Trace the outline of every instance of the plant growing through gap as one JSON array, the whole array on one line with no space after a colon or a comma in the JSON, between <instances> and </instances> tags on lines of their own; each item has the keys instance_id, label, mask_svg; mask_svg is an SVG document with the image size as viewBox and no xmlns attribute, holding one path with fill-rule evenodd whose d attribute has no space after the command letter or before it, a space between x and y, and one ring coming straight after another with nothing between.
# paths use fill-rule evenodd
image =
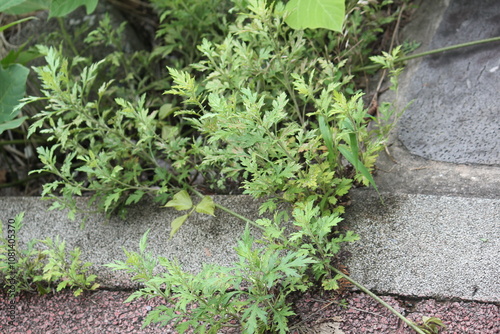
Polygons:
<instances>
[{"instance_id":1,"label":"plant growing through gap","mask_svg":"<svg viewBox=\"0 0 500 334\"><path fill-rule=\"evenodd\" d=\"M68 252L65 241L61 241L58 235L55 239L49 238L42 240L30 240L23 248L18 239L19 234L23 226L22 221L24 217L24 212L15 217L10 235L14 236L14 243L4 237L3 225L0 221L0 273L2 277L2 288L9 288L10 298L23 291L37 292L41 295L49 293L54 290L59 291L65 288L74 289L74 295L79 296L83 291L96 289L100 286L95 282L96 276L88 273L89 262L84 263L80 260L81 252L78 247Z\"/></svg>"},{"instance_id":2,"label":"plant growing through gap","mask_svg":"<svg viewBox=\"0 0 500 334\"><path fill-rule=\"evenodd\" d=\"M81 57L67 59L56 48L40 47L40 52L46 55L47 65L35 69L43 84L43 98L30 97L24 102L45 101L47 105L30 129L30 135L39 130L55 143L50 147L39 147L38 152L44 166L38 171L56 174L60 180L44 185L44 195L57 199L52 208L70 208L70 216L77 212L73 195L93 193L92 201L109 214L150 195L162 203L174 197L167 205L179 209L196 210L183 189L198 193L193 186L197 173L220 188L224 187L223 178L243 179L242 186L245 192L257 198L270 195L259 211L275 211L279 202L293 203L293 222L300 231L285 235L286 212L276 212L274 220L245 221L263 230L263 240L254 240L246 231L237 249L241 261L229 268L207 267L200 276L183 272L173 261L153 258L145 253L146 235L141 242L141 253L126 252L128 261L114 263L111 267L135 273L135 279L147 285L134 297L157 295L178 298L177 307L156 309L147 321L174 321L180 331L191 325L201 332L230 325L235 321L247 332L286 331L291 310L285 297L294 291L302 291L319 280L325 289L336 289L338 278L346 276L330 264L343 243L357 239L352 232L340 233L335 230L344 209L340 201L353 184L374 184L370 174L378 153L383 147L385 131L369 131L367 113L360 94L353 85L347 58L331 56L329 52L345 43L339 38L324 51L315 47L321 44L322 33L295 31L283 24L289 14L282 2L270 6L264 1L235 1L238 11L233 23L223 28L223 38L201 39L199 60L186 71L169 66L174 83L166 92L174 97L171 104L151 111L145 95L123 89L103 74L102 68L120 71L120 62L113 55L95 63ZM103 42L107 29L89 36L88 43ZM154 276L151 271L158 263L168 272L162 276ZM175 232L191 212L173 222L171 231ZM174 58L175 52L166 48L157 52ZM253 248L253 243L265 243L265 248ZM190 322L183 325L177 312ZM195 303L198 308L188 309L187 303ZM221 311L218 305L224 305L228 313ZM183 105L174 103L183 98Z\"/></svg>"},{"instance_id":3,"label":"plant growing through gap","mask_svg":"<svg viewBox=\"0 0 500 334\"><path fill-rule=\"evenodd\" d=\"M156 260L146 252L146 234L141 241L140 253L126 252L128 260L108 265L117 270L126 270L146 286L129 298L161 296L175 300L174 306L159 307L147 317L146 322L173 323L181 333L191 328L198 332L215 333L224 326L233 327L236 320L244 333L288 332L287 316L294 314L284 298L293 291L303 291L318 280L326 290L338 288L337 280L345 276L331 265L331 260L341 248L338 244L358 238L351 232L340 234L332 231L341 220L339 216L343 209L337 201L351 186L352 178L361 183L373 183L369 171L382 144L381 139L370 142L374 135L367 130L367 115L359 93L348 96L340 91L346 83L331 80L339 70L323 59L308 59L301 48L306 43L301 32L283 31L281 7L271 8L264 2L250 0L248 12L239 14L228 36L219 44L204 40L199 48L206 58L192 67L205 74L205 82L199 82L187 72L169 68L175 83L167 93L184 97L186 108L175 113L185 117L199 133L209 138L200 150L204 158L199 170L218 168L224 176L232 177L243 174L245 192L256 197L275 195L261 206L261 211L276 210L276 201L288 201L294 204L293 221L299 231L287 235L282 220L286 215L285 211L276 213L274 220L262 219L255 222L247 221L247 228L236 249L241 261L236 267L205 266L201 273L194 275L182 271L178 265L164 258ZM256 241L249 238L249 224L259 226L263 231L263 239ZM153 268L159 264L166 273L159 276L152 275ZM343 157L351 163L355 170L348 175ZM291 270L287 276L279 259L290 262L285 267ZM268 245L262 249L253 249L253 243ZM180 205L176 199L167 206ZM419 332L418 328L405 320Z\"/></svg>"}]
</instances>

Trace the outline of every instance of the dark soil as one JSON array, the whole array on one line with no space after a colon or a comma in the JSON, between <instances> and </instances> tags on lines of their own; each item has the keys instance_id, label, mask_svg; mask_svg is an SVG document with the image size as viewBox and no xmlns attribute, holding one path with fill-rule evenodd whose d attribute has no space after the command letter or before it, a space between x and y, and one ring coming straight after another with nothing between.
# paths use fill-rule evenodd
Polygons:
<instances>
[{"instance_id":1,"label":"dark soil","mask_svg":"<svg viewBox=\"0 0 500 334\"><path fill-rule=\"evenodd\" d=\"M71 291L42 296L26 295L18 297L11 302L0 296L0 333L24 334L107 333L177 333L169 325L162 327L155 325L141 329L143 319L155 306L166 303L160 298L149 300L138 300L128 303L123 303L131 292L102 290L94 292L87 292L79 297L74 297ZM360 334L364 333L395 334L415 333L400 320L368 296L361 293L349 292L342 296L344 308L340 299L320 294L306 294L294 303L297 316L290 333L297 334L307 333L328 334ZM500 306L473 302L439 302L433 299L410 301L385 295L384 300L413 321L420 323L423 315L439 317L448 328L440 333L472 334L500 334ZM8 310L9 305L13 306L15 318L14 323L9 325ZM240 330L231 330L224 333L240 333Z\"/></svg>"}]
</instances>

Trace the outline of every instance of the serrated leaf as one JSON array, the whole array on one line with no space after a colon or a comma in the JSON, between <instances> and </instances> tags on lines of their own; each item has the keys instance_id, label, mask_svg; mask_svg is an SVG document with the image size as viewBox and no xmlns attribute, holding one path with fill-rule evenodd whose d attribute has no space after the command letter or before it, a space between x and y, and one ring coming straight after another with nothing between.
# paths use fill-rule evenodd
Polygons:
<instances>
[{"instance_id":1,"label":"serrated leaf","mask_svg":"<svg viewBox=\"0 0 500 334\"><path fill-rule=\"evenodd\" d=\"M178 217L171 222L171 228L170 237L171 239L187 219L189 215L187 214Z\"/></svg>"},{"instance_id":2,"label":"serrated leaf","mask_svg":"<svg viewBox=\"0 0 500 334\"><path fill-rule=\"evenodd\" d=\"M246 333L255 333L258 327L258 319L267 324L267 312L258 305L258 303L255 303L246 309L242 317L247 322L243 324Z\"/></svg>"},{"instance_id":3,"label":"serrated leaf","mask_svg":"<svg viewBox=\"0 0 500 334\"><path fill-rule=\"evenodd\" d=\"M118 190L111 194L106 197L104 204L104 210L107 211L108 209L112 204L113 203L118 201L120 197L121 193L121 190Z\"/></svg>"},{"instance_id":4,"label":"serrated leaf","mask_svg":"<svg viewBox=\"0 0 500 334\"><path fill-rule=\"evenodd\" d=\"M130 205L130 204L139 202L140 199L144 196L145 192L140 190L138 190L136 191L128 197L125 203L125 205Z\"/></svg>"},{"instance_id":5,"label":"serrated leaf","mask_svg":"<svg viewBox=\"0 0 500 334\"><path fill-rule=\"evenodd\" d=\"M173 196L173 199L166 203L164 207L172 207L178 211L187 210L191 209L193 205L190 196L186 190L181 190Z\"/></svg>"},{"instance_id":6,"label":"serrated leaf","mask_svg":"<svg viewBox=\"0 0 500 334\"><path fill-rule=\"evenodd\" d=\"M275 211L277 207L276 203L274 199L270 199L262 204L259 209L259 215L261 215L266 212L271 212Z\"/></svg>"},{"instance_id":7,"label":"serrated leaf","mask_svg":"<svg viewBox=\"0 0 500 334\"><path fill-rule=\"evenodd\" d=\"M285 21L288 25L294 29L304 29L309 28L313 29L320 28L324 28L340 32L342 31L342 27L345 15L345 0L292 0L287 3L285 8L290 14Z\"/></svg>"},{"instance_id":8,"label":"serrated leaf","mask_svg":"<svg viewBox=\"0 0 500 334\"><path fill-rule=\"evenodd\" d=\"M70 282L67 280L60 282L57 287L56 290L56 291L60 291L65 288L66 288L66 287Z\"/></svg>"},{"instance_id":9,"label":"serrated leaf","mask_svg":"<svg viewBox=\"0 0 500 334\"><path fill-rule=\"evenodd\" d=\"M150 229L148 229L141 238L139 245L139 248L142 253L144 252L147 246L147 237L150 231Z\"/></svg>"},{"instance_id":10,"label":"serrated leaf","mask_svg":"<svg viewBox=\"0 0 500 334\"><path fill-rule=\"evenodd\" d=\"M329 279L323 280L322 285L325 290L335 290L339 288L339 285L337 279L333 278L335 279Z\"/></svg>"},{"instance_id":11,"label":"serrated leaf","mask_svg":"<svg viewBox=\"0 0 500 334\"><path fill-rule=\"evenodd\" d=\"M196 205L195 210L196 212L210 215L214 216L215 204L213 200L210 196L206 196Z\"/></svg>"}]
</instances>

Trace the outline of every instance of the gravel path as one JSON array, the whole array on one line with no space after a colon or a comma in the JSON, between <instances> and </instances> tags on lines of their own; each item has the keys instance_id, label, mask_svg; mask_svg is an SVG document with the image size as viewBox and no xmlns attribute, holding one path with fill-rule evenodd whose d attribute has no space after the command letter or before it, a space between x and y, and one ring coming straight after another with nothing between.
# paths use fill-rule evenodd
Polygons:
<instances>
[{"instance_id":1,"label":"gravel path","mask_svg":"<svg viewBox=\"0 0 500 334\"><path fill-rule=\"evenodd\" d=\"M79 297L74 297L70 291L45 296L25 295L18 297L14 300L15 312L15 321L13 326L8 324L7 309L8 301L1 295L0 333L25 334L129 333L166 333L177 333L169 327L151 326L141 330L142 321L148 312L155 306L164 303L162 299L140 300L125 304L123 302L131 292L99 290L101 291L86 293ZM310 294L305 295L295 302L298 325L292 334L312 333L319 334L361 334L365 333L394 334L414 333L387 310L362 293L348 292L340 298L334 299L330 296ZM438 302L432 299L410 302L401 300L394 297L386 296L382 298L412 320L419 321L423 315L439 317L447 325L447 329L439 333L474 334L500 334L500 306L473 302ZM339 306L341 299L345 300L347 307Z\"/></svg>"}]
</instances>

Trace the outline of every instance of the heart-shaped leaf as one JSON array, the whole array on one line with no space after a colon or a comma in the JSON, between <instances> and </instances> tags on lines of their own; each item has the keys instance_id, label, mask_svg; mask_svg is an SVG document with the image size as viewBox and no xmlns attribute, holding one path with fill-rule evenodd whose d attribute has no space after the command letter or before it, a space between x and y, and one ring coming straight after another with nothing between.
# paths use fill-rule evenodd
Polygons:
<instances>
[{"instance_id":1,"label":"heart-shaped leaf","mask_svg":"<svg viewBox=\"0 0 500 334\"><path fill-rule=\"evenodd\" d=\"M172 207L178 211L191 209L193 205L190 197L187 191L186 190L182 190L180 191L174 195L172 200L166 203L164 207Z\"/></svg>"},{"instance_id":2,"label":"heart-shaped leaf","mask_svg":"<svg viewBox=\"0 0 500 334\"><path fill-rule=\"evenodd\" d=\"M195 211L199 213L202 213L214 216L215 204L213 200L210 196L205 196L196 206Z\"/></svg>"},{"instance_id":3,"label":"heart-shaped leaf","mask_svg":"<svg viewBox=\"0 0 500 334\"><path fill-rule=\"evenodd\" d=\"M324 28L340 32L342 31L342 27L345 15L345 0L290 0L285 7L290 14L285 21L288 25L294 29L302 29L309 28L313 29L320 28Z\"/></svg>"}]
</instances>

